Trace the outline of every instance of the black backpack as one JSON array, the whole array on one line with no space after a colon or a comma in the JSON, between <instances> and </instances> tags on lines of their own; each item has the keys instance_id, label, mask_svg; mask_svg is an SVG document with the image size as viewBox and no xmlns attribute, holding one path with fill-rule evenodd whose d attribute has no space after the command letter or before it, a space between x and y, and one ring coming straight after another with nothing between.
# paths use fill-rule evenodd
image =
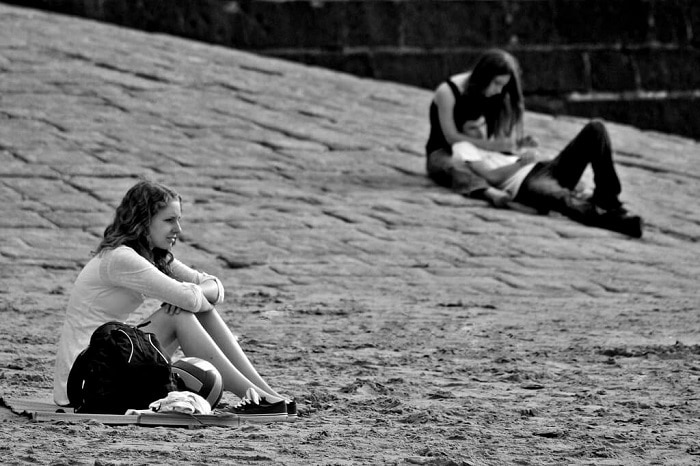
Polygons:
<instances>
[{"instance_id":1,"label":"black backpack","mask_svg":"<svg viewBox=\"0 0 700 466\"><path fill-rule=\"evenodd\" d=\"M109 322L98 327L91 337L89 346L79 354L70 371L67 386L68 398L76 412L87 413L122 414L129 409L147 409L150 403L167 396L168 392L176 389L169 359L159 342L154 334L144 332L138 328L119 322Z\"/></svg>"}]
</instances>

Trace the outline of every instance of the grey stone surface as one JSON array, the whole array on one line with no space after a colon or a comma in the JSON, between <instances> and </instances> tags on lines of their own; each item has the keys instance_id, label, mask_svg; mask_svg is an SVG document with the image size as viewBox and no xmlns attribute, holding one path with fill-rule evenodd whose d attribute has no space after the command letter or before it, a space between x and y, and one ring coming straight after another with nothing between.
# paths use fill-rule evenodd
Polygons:
<instances>
[{"instance_id":1,"label":"grey stone surface","mask_svg":"<svg viewBox=\"0 0 700 466\"><path fill-rule=\"evenodd\" d=\"M0 194L0 314L30 324L33 315L41 316L42 325L59 325L69 289L126 189L142 175L172 185L183 194L185 231L176 253L187 262L221 277L230 295L226 305L253 349L287 345L310 357L324 352L320 366L301 357L267 361L288 370L275 379L299 394L312 387L312 378L334 376L342 386L354 380L340 368L350 360L367 367L386 364L384 378L405 374L412 350L431 358L440 353L431 339L448 335L448 342L476 348L488 334L496 344L513 332L545 352L548 342L536 340L543 326L582 330L561 348L700 343L700 322L697 317L700 268L699 146L695 141L610 124L628 207L644 216L648 227L641 241L579 225L564 218L493 209L481 201L465 199L432 184L424 175L423 145L428 133L427 112L431 93L416 88L358 78L161 35L152 35L92 22L0 5ZM582 120L527 113L526 125L553 155L584 125ZM381 353L383 331L399 328L411 346ZM380 355L370 363L360 362L362 344L376 345ZM278 321L293 312L303 316L287 334ZM454 375L484 363L454 360L450 369ZM39 377L41 391L50 388L50 373ZM346 330L362 337L356 342L346 341ZM664 311L671 311L667 319L648 320ZM22 355L40 347L24 343ZM508 342L514 352L527 343Z\"/></svg>"},{"instance_id":2,"label":"grey stone surface","mask_svg":"<svg viewBox=\"0 0 700 466\"><path fill-rule=\"evenodd\" d=\"M422 149L428 130L426 114L431 93L404 86L362 79L216 47L3 6L1 134L0 186L4 196L0 261L17 265L71 261L74 272L84 263L120 197L140 175L176 186L185 197L185 243L236 291L271 289L306 296L357 293L378 299L391 288L406 299L460 291L458 285L494 296L548 296L551 292L571 296L605 293L690 296L695 295L700 214L697 208L698 144L693 141L616 125L610 126L624 184L623 199L647 220L647 233L641 242L572 223L566 219L495 210L478 201L466 200L431 184L424 176ZM529 113L526 125L553 155L581 128L582 121ZM3 297L14 301L28 292L20 288ZM68 287L75 273L63 274L60 284Z\"/></svg>"},{"instance_id":3,"label":"grey stone surface","mask_svg":"<svg viewBox=\"0 0 700 466\"><path fill-rule=\"evenodd\" d=\"M513 53L524 68L523 90L530 109L556 115L575 115L585 118L600 115L611 121L700 139L700 121L696 116L700 91L698 68L700 19L700 4L691 0L658 1L642 0L295 0L206 0L6 0L10 3L81 16L150 32L159 32L323 67L357 75L434 89L444 78L474 65L484 47L504 47Z\"/></svg>"}]
</instances>

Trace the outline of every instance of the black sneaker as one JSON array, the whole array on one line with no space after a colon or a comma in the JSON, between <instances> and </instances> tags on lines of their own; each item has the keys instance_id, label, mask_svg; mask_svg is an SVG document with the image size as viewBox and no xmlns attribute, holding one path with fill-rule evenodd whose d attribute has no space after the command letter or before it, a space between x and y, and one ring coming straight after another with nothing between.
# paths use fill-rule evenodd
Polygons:
<instances>
[{"instance_id":1,"label":"black sneaker","mask_svg":"<svg viewBox=\"0 0 700 466\"><path fill-rule=\"evenodd\" d=\"M622 203L618 200L611 201L607 202L602 202L593 197L589 200L596 208L598 213L602 215L623 216L628 215L629 213Z\"/></svg>"},{"instance_id":2,"label":"black sneaker","mask_svg":"<svg viewBox=\"0 0 700 466\"><path fill-rule=\"evenodd\" d=\"M274 403L269 403L263 397L259 403L253 403L248 400L243 401L228 411L239 416L243 420L247 420L253 422L279 422L288 420L286 402L282 401Z\"/></svg>"},{"instance_id":3,"label":"black sneaker","mask_svg":"<svg viewBox=\"0 0 700 466\"><path fill-rule=\"evenodd\" d=\"M228 410L228 412L238 415L242 420L246 420L252 422L274 422L287 421L287 404L284 400L274 403L269 403L265 398L261 398L257 396L245 396L240 402Z\"/></svg>"},{"instance_id":4,"label":"black sneaker","mask_svg":"<svg viewBox=\"0 0 700 466\"><path fill-rule=\"evenodd\" d=\"M633 238L641 238L643 234L643 221L641 217L634 215L626 214L606 213L600 217L600 222L599 227L627 235Z\"/></svg>"}]
</instances>

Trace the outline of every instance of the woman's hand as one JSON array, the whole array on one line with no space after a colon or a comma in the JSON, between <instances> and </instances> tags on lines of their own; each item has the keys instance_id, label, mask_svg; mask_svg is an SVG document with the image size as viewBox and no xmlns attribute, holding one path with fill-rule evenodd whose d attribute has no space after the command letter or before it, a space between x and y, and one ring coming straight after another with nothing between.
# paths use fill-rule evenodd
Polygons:
<instances>
[{"instance_id":1,"label":"woman's hand","mask_svg":"<svg viewBox=\"0 0 700 466\"><path fill-rule=\"evenodd\" d=\"M489 202L495 207L500 208L504 208L508 207L509 202L512 201L512 197L506 192L502 190L492 187L490 187L485 190L484 195Z\"/></svg>"},{"instance_id":2,"label":"woman's hand","mask_svg":"<svg viewBox=\"0 0 700 466\"><path fill-rule=\"evenodd\" d=\"M523 151L519 154L518 164L522 166L538 162L544 159L538 151L531 149L527 150Z\"/></svg>"},{"instance_id":3,"label":"woman's hand","mask_svg":"<svg viewBox=\"0 0 700 466\"><path fill-rule=\"evenodd\" d=\"M489 150L496 152L509 153L514 153L517 148L516 144L514 140L510 138L497 138L489 141Z\"/></svg>"},{"instance_id":4,"label":"woman's hand","mask_svg":"<svg viewBox=\"0 0 700 466\"><path fill-rule=\"evenodd\" d=\"M161 308L166 314L171 315L176 315L185 310L179 307L172 304L167 303L163 303Z\"/></svg>"},{"instance_id":5,"label":"woman's hand","mask_svg":"<svg viewBox=\"0 0 700 466\"><path fill-rule=\"evenodd\" d=\"M525 135L525 136L517 141L517 144L518 148L532 148L540 146L536 138L530 135Z\"/></svg>"}]
</instances>

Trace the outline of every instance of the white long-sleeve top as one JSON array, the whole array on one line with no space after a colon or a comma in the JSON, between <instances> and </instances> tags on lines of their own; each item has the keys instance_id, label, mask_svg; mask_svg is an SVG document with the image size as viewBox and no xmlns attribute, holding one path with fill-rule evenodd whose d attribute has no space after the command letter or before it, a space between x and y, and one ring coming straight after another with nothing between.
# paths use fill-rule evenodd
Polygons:
<instances>
[{"instance_id":1,"label":"white long-sleeve top","mask_svg":"<svg viewBox=\"0 0 700 466\"><path fill-rule=\"evenodd\" d=\"M216 282L219 292L216 304L223 302L224 289L218 278L192 269L176 259L170 264L174 278L169 277L130 247L121 246L111 250L106 250L91 259L85 266L77 278L71 293L58 346L54 377L54 401L59 405L69 405L67 394L67 381L71 366L80 352L88 346L91 335L101 325L110 321L130 322L133 314L148 297L172 304L189 311L196 312L212 308L199 286L210 279Z\"/></svg>"}]
</instances>

